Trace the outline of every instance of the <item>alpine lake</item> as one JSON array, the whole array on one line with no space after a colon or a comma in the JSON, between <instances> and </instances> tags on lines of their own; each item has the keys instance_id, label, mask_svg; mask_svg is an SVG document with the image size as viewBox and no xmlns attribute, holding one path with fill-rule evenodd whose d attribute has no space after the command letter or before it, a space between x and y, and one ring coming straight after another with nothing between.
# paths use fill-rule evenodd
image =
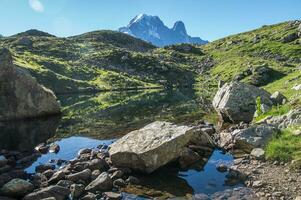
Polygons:
<instances>
[{"instance_id":1,"label":"alpine lake","mask_svg":"<svg viewBox=\"0 0 301 200\"><path fill-rule=\"evenodd\" d=\"M4 123L0 124L1 129L0 136L0 149L24 151L30 151L37 145L44 142L56 142L60 147L59 153L51 153L43 154L25 169L28 173L34 173L36 165L47 163L52 160L70 160L77 156L77 152L83 148L92 148L102 145L109 145L119 138L131 131L142 127L149 123L157 120L173 122L179 124L196 125L202 120L212 123L217 123L217 116L211 108L211 102L207 100L197 91L190 89L185 89L181 90L149 90L118 92L104 92L95 94L65 95L57 96L61 103L63 113L62 116ZM227 172L221 173L215 168L218 164L222 163L230 166L233 162L233 156L216 149L209 158L205 162L201 162L191 169L182 171L174 167L165 167L149 175L138 175L142 183L136 187L126 188L124 192L123 199L147 199L156 197L160 199L173 198L197 199L196 197L204 194L209 196L217 193L221 193L228 189L233 189L244 186L241 184L231 184L227 177Z\"/></svg>"}]
</instances>

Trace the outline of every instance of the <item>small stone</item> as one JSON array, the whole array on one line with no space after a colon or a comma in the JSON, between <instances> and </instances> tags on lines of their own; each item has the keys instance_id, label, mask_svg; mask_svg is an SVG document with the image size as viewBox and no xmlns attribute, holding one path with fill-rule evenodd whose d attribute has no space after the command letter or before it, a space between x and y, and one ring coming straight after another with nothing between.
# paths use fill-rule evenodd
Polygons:
<instances>
[{"instance_id":1,"label":"small stone","mask_svg":"<svg viewBox=\"0 0 301 200\"><path fill-rule=\"evenodd\" d=\"M33 191L34 189L34 185L29 182L22 179L17 179L19 178L15 179L14 179L5 184L2 188L1 191L4 195L11 197L21 197Z\"/></svg>"},{"instance_id":2,"label":"small stone","mask_svg":"<svg viewBox=\"0 0 301 200\"><path fill-rule=\"evenodd\" d=\"M86 169L82 171L74 174L67 175L66 178L68 180L75 182L77 182L81 180L83 181L87 181L90 180L91 176L91 171L90 169Z\"/></svg>"},{"instance_id":3,"label":"small stone","mask_svg":"<svg viewBox=\"0 0 301 200\"><path fill-rule=\"evenodd\" d=\"M254 181L252 185L254 188L259 188L263 186L264 185L262 181Z\"/></svg>"},{"instance_id":4,"label":"small stone","mask_svg":"<svg viewBox=\"0 0 301 200\"><path fill-rule=\"evenodd\" d=\"M56 184L59 186L66 188L70 188L72 184L73 184L75 183L69 180L61 180Z\"/></svg>"},{"instance_id":5,"label":"small stone","mask_svg":"<svg viewBox=\"0 0 301 200\"><path fill-rule=\"evenodd\" d=\"M49 146L44 144L44 143L40 144L35 147L35 150L41 153L42 154L46 154L48 152L49 148Z\"/></svg>"},{"instance_id":6,"label":"small stone","mask_svg":"<svg viewBox=\"0 0 301 200\"><path fill-rule=\"evenodd\" d=\"M301 200L301 196L298 196L294 199L297 200Z\"/></svg>"},{"instance_id":7,"label":"small stone","mask_svg":"<svg viewBox=\"0 0 301 200\"><path fill-rule=\"evenodd\" d=\"M136 185L140 183L140 180L137 178L133 176L129 176L127 180L126 179L126 183Z\"/></svg>"},{"instance_id":8,"label":"small stone","mask_svg":"<svg viewBox=\"0 0 301 200\"><path fill-rule=\"evenodd\" d=\"M78 152L78 156L82 155L83 154L87 154L91 153L92 149L86 148L82 149L81 148Z\"/></svg>"},{"instance_id":9,"label":"small stone","mask_svg":"<svg viewBox=\"0 0 301 200\"><path fill-rule=\"evenodd\" d=\"M251 152L251 156L255 157L256 159L260 159L259 160L264 158L265 152L263 149L259 148L254 148Z\"/></svg>"},{"instance_id":10,"label":"small stone","mask_svg":"<svg viewBox=\"0 0 301 200\"><path fill-rule=\"evenodd\" d=\"M49 152L52 153L58 153L60 150L60 146L58 144L54 143L52 143L49 148Z\"/></svg>"},{"instance_id":11,"label":"small stone","mask_svg":"<svg viewBox=\"0 0 301 200\"><path fill-rule=\"evenodd\" d=\"M49 179L48 183L53 184L53 183L57 183L59 181L65 178L65 173L62 171L57 171L57 173L56 171L50 179Z\"/></svg>"},{"instance_id":12,"label":"small stone","mask_svg":"<svg viewBox=\"0 0 301 200\"><path fill-rule=\"evenodd\" d=\"M122 199L122 195L120 193L110 192L104 192L104 196L106 196L108 200L118 200Z\"/></svg>"},{"instance_id":13,"label":"small stone","mask_svg":"<svg viewBox=\"0 0 301 200\"><path fill-rule=\"evenodd\" d=\"M49 164L44 164L36 166L35 171L39 173L43 173L45 171L50 169L53 170L55 169L55 165Z\"/></svg>"},{"instance_id":14,"label":"small stone","mask_svg":"<svg viewBox=\"0 0 301 200\"><path fill-rule=\"evenodd\" d=\"M72 184L70 188L71 194L72 199L76 199L79 198L84 191L85 190L85 186L82 184Z\"/></svg>"},{"instance_id":15,"label":"small stone","mask_svg":"<svg viewBox=\"0 0 301 200\"><path fill-rule=\"evenodd\" d=\"M113 185L113 181L112 180L108 174L109 173L104 172L101 174L85 188L85 190L91 192L102 191L106 191L111 190Z\"/></svg>"},{"instance_id":16,"label":"small stone","mask_svg":"<svg viewBox=\"0 0 301 200\"><path fill-rule=\"evenodd\" d=\"M219 165L218 165L216 169L220 172L226 172L228 168L225 164L221 164Z\"/></svg>"},{"instance_id":17,"label":"small stone","mask_svg":"<svg viewBox=\"0 0 301 200\"><path fill-rule=\"evenodd\" d=\"M50 169L45 171L43 173L41 173L47 177L47 178L51 178L53 175L54 174L54 170Z\"/></svg>"},{"instance_id":18,"label":"small stone","mask_svg":"<svg viewBox=\"0 0 301 200\"><path fill-rule=\"evenodd\" d=\"M100 170L94 170L91 175L91 179L92 181L96 179L101 173Z\"/></svg>"},{"instance_id":19,"label":"small stone","mask_svg":"<svg viewBox=\"0 0 301 200\"><path fill-rule=\"evenodd\" d=\"M112 173L114 174L111 175L111 179L114 180L118 179L123 177L124 173L123 171L119 170L116 171Z\"/></svg>"},{"instance_id":20,"label":"small stone","mask_svg":"<svg viewBox=\"0 0 301 200\"><path fill-rule=\"evenodd\" d=\"M126 185L125 181L124 180L120 178L121 179L117 179L113 182L113 186L116 187L125 187Z\"/></svg>"}]
</instances>

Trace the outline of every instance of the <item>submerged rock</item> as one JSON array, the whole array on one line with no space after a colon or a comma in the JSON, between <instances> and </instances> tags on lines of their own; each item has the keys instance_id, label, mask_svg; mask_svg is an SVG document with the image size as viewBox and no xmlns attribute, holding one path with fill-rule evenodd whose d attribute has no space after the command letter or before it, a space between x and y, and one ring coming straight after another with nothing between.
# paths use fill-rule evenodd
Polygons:
<instances>
[{"instance_id":1,"label":"submerged rock","mask_svg":"<svg viewBox=\"0 0 301 200\"><path fill-rule=\"evenodd\" d=\"M0 100L0 104L6 106L2 106L0 110L0 121L5 121L15 119L29 118L60 113L60 106L53 92L39 84L37 82L26 70L17 67L13 65L12 56L8 49L2 48L0 51L0 86L1 84L0 91L1 95Z\"/></svg>"},{"instance_id":2,"label":"submerged rock","mask_svg":"<svg viewBox=\"0 0 301 200\"><path fill-rule=\"evenodd\" d=\"M256 99L260 96L261 103L272 107L273 103L270 99L270 94L266 91L257 87L243 83L237 82L232 82L230 83L226 83L223 87L219 89L215 96L213 100L213 106L218 113L222 121L227 122L233 123L246 122L251 122L253 118L254 114L256 110Z\"/></svg>"},{"instance_id":3,"label":"submerged rock","mask_svg":"<svg viewBox=\"0 0 301 200\"><path fill-rule=\"evenodd\" d=\"M190 144L198 144L196 145L211 147L212 145L212 139L198 127L186 126L180 126L167 122L156 121L138 130L131 132L112 144L109 151L112 163L117 166L122 167L127 167L144 172L150 173L164 165L179 158L186 146Z\"/></svg>"}]
</instances>

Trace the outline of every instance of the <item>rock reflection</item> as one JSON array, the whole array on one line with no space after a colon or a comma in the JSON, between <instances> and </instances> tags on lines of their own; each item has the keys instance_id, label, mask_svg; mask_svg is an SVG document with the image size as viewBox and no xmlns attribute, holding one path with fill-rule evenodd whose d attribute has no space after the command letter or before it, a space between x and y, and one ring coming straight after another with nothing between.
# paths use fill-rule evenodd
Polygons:
<instances>
[{"instance_id":1,"label":"rock reflection","mask_svg":"<svg viewBox=\"0 0 301 200\"><path fill-rule=\"evenodd\" d=\"M60 121L61 116L53 116L51 117L42 118L36 119L31 119L16 121L0 122L0 149L12 150L16 150L21 152L26 151L32 151L37 144L47 141L47 139L55 135L57 129Z\"/></svg>"}]
</instances>

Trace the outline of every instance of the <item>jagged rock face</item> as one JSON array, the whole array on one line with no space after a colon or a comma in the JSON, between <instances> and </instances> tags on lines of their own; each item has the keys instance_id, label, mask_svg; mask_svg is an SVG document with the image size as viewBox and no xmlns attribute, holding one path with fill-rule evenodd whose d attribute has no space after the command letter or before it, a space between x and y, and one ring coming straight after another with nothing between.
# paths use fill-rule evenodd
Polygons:
<instances>
[{"instance_id":1,"label":"jagged rock face","mask_svg":"<svg viewBox=\"0 0 301 200\"><path fill-rule=\"evenodd\" d=\"M198 127L184 126L180 126L167 122L156 121L138 130L131 132L112 144L109 151L112 163L117 166L123 167L127 167L144 172L150 173L172 161L176 160L186 148L187 145L191 144L195 144L200 146L211 147L212 143L211 138Z\"/></svg>"},{"instance_id":2,"label":"jagged rock face","mask_svg":"<svg viewBox=\"0 0 301 200\"><path fill-rule=\"evenodd\" d=\"M120 28L119 31L133 36L152 43L153 44L160 47L173 44L186 43L205 44L209 42L204 40L198 37L192 37L188 35L184 23L181 21L177 21L171 29L164 25L160 18L156 16L151 16L143 14L137 16L131 20L128 26Z\"/></svg>"},{"instance_id":3,"label":"jagged rock face","mask_svg":"<svg viewBox=\"0 0 301 200\"><path fill-rule=\"evenodd\" d=\"M0 94L1 92L0 101L1 106L0 109L0 121L4 121L16 119L28 118L60 113L60 106L56 99L56 97L53 92L49 90L38 84L36 80L30 76L30 75L27 71L17 67L13 65L12 57L8 49L0 49Z\"/></svg>"},{"instance_id":4,"label":"jagged rock face","mask_svg":"<svg viewBox=\"0 0 301 200\"><path fill-rule=\"evenodd\" d=\"M246 122L251 122L253 118L254 114L256 110L256 100L259 96L262 104L272 107L273 103L270 99L270 94L266 91L257 87L243 83L237 82L230 82L232 83L227 83L220 88L216 94L213 100L213 106L218 113L222 121L227 122L233 123Z\"/></svg>"}]
</instances>

